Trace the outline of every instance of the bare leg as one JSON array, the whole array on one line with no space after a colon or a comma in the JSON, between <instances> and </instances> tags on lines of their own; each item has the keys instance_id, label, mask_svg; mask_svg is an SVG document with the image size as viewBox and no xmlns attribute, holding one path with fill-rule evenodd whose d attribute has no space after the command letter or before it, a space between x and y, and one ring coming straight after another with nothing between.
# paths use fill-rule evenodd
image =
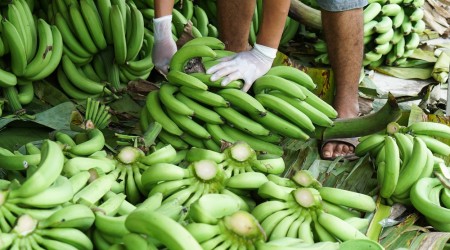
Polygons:
<instances>
[{"instance_id":1,"label":"bare leg","mask_svg":"<svg viewBox=\"0 0 450 250\"><path fill-rule=\"evenodd\" d=\"M226 45L226 49L236 52L246 51L249 50L249 46L248 41L250 26L256 3L254 0L217 0L218 13L218 25L220 38Z\"/></svg>"},{"instance_id":2,"label":"bare leg","mask_svg":"<svg viewBox=\"0 0 450 250\"><path fill-rule=\"evenodd\" d=\"M358 97L358 88L359 80L362 64L364 44L363 43L363 10L361 8L339 12L331 12L322 10L322 20L325 37L327 41L328 52L331 66L333 70L336 84L336 92L334 100L334 108L337 110L339 118L352 118L357 116L359 112ZM353 152L354 148L344 144L328 142L323 148L323 157L334 157L348 154Z\"/></svg>"}]
</instances>

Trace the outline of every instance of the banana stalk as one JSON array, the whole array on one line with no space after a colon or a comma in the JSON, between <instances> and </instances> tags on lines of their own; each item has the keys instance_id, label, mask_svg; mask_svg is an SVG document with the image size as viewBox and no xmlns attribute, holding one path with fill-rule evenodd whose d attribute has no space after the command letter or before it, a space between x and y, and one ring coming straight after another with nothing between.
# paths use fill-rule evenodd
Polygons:
<instances>
[{"instance_id":1,"label":"banana stalk","mask_svg":"<svg viewBox=\"0 0 450 250\"><path fill-rule=\"evenodd\" d=\"M289 13L289 17L307 26L318 30L322 29L322 24L320 11L310 7L298 0L291 0L290 8Z\"/></svg>"},{"instance_id":2,"label":"banana stalk","mask_svg":"<svg viewBox=\"0 0 450 250\"><path fill-rule=\"evenodd\" d=\"M387 125L391 122L397 121L401 115L401 111L396 100L392 94L389 94L387 102L380 110L374 113L362 117L347 119L338 119L334 121L334 126L327 128L321 127L317 127L315 134L315 137L322 140L334 138L348 138L369 135L385 129Z\"/></svg>"}]
</instances>

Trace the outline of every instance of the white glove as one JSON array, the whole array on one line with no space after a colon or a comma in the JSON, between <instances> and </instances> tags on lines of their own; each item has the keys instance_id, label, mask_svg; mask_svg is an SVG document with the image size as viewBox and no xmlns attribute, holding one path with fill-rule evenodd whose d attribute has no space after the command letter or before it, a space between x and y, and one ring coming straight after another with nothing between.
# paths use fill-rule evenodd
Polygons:
<instances>
[{"instance_id":1,"label":"white glove","mask_svg":"<svg viewBox=\"0 0 450 250\"><path fill-rule=\"evenodd\" d=\"M154 43L152 51L152 59L156 69L161 73L165 75L168 73L168 68L172 57L177 50L176 44L172 37L172 33L171 29L172 25L172 15L168 15L166 16L160 17L153 20L154 30Z\"/></svg>"},{"instance_id":2,"label":"white glove","mask_svg":"<svg viewBox=\"0 0 450 250\"><path fill-rule=\"evenodd\" d=\"M220 59L221 62L207 70L207 74L212 74L211 80L214 81L224 77L221 83L222 86L225 86L229 83L234 80L240 79L244 80L244 85L242 91L248 91L256 79L257 79L266 73L271 68L273 61L276 57L277 49L269 47L263 45L255 44L254 48L249 51L240 52L232 56Z\"/></svg>"}]
</instances>

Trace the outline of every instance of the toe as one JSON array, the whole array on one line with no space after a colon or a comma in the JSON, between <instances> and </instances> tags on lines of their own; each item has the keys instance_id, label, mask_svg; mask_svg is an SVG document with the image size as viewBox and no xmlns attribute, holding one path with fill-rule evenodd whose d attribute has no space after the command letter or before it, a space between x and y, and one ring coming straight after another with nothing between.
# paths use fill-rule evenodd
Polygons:
<instances>
[{"instance_id":1,"label":"toe","mask_svg":"<svg viewBox=\"0 0 450 250\"><path fill-rule=\"evenodd\" d=\"M328 158L333 157L333 156L335 149L336 144L334 143L329 142L325 144L322 149L322 155L324 158Z\"/></svg>"}]
</instances>

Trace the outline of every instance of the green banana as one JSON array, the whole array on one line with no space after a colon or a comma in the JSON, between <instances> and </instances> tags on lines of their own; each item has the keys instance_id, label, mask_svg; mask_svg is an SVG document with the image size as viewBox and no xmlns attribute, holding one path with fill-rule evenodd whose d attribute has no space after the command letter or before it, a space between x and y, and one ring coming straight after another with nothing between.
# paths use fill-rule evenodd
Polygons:
<instances>
[{"instance_id":1,"label":"green banana","mask_svg":"<svg viewBox=\"0 0 450 250\"><path fill-rule=\"evenodd\" d=\"M278 76L283 78L294 82L305 87L310 90L314 90L316 87L316 85L308 74L301 70L293 67L280 65L281 66L276 66L271 68L266 74L267 75L271 75Z\"/></svg>"},{"instance_id":2,"label":"green banana","mask_svg":"<svg viewBox=\"0 0 450 250\"><path fill-rule=\"evenodd\" d=\"M149 114L151 118L161 124L163 129L169 133L175 135L180 136L183 132L173 120L167 116L166 112L162 109L159 96L159 90L154 90L149 93L146 98L146 107Z\"/></svg>"},{"instance_id":3,"label":"green banana","mask_svg":"<svg viewBox=\"0 0 450 250\"><path fill-rule=\"evenodd\" d=\"M159 97L162 104L169 110L175 113L186 116L192 116L195 114L194 111L182 102L175 98L174 94L178 91L178 87L174 86L170 84L162 84L159 91Z\"/></svg>"},{"instance_id":4,"label":"green banana","mask_svg":"<svg viewBox=\"0 0 450 250\"><path fill-rule=\"evenodd\" d=\"M177 86L186 86L191 88L203 90L207 90L208 89L208 85L207 85L200 80L193 76L184 72L176 70L170 70L166 77L169 83L170 83Z\"/></svg>"},{"instance_id":5,"label":"green banana","mask_svg":"<svg viewBox=\"0 0 450 250\"><path fill-rule=\"evenodd\" d=\"M206 45L190 45L192 46L188 46L180 48L173 56L170 63L170 70L175 70L179 71L184 72L184 67L188 60L192 58L199 57L211 57L215 58L216 54L213 49Z\"/></svg>"},{"instance_id":6,"label":"green banana","mask_svg":"<svg viewBox=\"0 0 450 250\"><path fill-rule=\"evenodd\" d=\"M256 99L251 95L247 93L237 89L223 89L216 92L221 96L227 101L231 103L231 105L243 110L249 113L261 116L265 115L266 111L263 105Z\"/></svg>"},{"instance_id":7,"label":"green banana","mask_svg":"<svg viewBox=\"0 0 450 250\"><path fill-rule=\"evenodd\" d=\"M11 191L9 195L11 198L18 197L24 198L33 196L43 191L52 185L52 184L58 177L60 175L63 168L64 156L62 151L57 143L49 140L45 140L41 147L41 160L36 171L21 184L18 188Z\"/></svg>"},{"instance_id":8,"label":"green banana","mask_svg":"<svg viewBox=\"0 0 450 250\"><path fill-rule=\"evenodd\" d=\"M383 179L383 184L380 189L380 196L384 198L388 198L398 190L398 182L400 182L399 175L400 177L400 154L398 146L394 139L390 136L386 136L384 145L385 145L385 171Z\"/></svg>"},{"instance_id":9,"label":"green banana","mask_svg":"<svg viewBox=\"0 0 450 250\"><path fill-rule=\"evenodd\" d=\"M193 100L179 92L174 95L175 96L177 100L183 103L192 110L194 114L193 117L198 119L201 120L207 124L223 124L224 122L222 117L214 111L213 110L208 108Z\"/></svg>"},{"instance_id":10,"label":"green banana","mask_svg":"<svg viewBox=\"0 0 450 250\"><path fill-rule=\"evenodd\" d=\"M246 132L250 134L257 135L263 135L261 136L269 135L270 131L263 126L259 123L247 117L231 107L223 108L225 107L216 107L213 109L229 123L234 125L233 126ZM259 115L254 115L257 116Z\"/></svg>"},{"instance_id":11,"label":"green banana","mask_svg":"<svg viewBox=\"0 0 450 250\"><path fill-rule=\"evenodd\" d=\"M406 165L402 166L400 173L401 178L399 178L395 190L394 194L397 195L401 194L409 190L413 184L417 181L422 172L422 170L426 164L427 160L427 157L423 157L427 155L427 149L426 145L422 140L417 137L414 138L412 153L411 157ZM388 153L388 151L385 152Z\"/></svg>"}]
</instances>

